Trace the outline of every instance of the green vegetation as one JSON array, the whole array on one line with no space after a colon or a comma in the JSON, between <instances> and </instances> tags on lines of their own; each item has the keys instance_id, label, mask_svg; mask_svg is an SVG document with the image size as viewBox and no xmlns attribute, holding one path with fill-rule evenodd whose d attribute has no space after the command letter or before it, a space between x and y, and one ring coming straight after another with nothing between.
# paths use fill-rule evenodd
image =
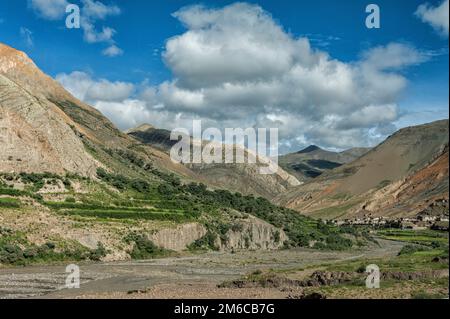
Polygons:
<instances>
[{"instance_id":1,"label":"green vegetation","mask_svg":"<svg viewBox=\"0 0 450 319\"><path fill-rule=\"evenodd\" d=\"M231 230L237 232L242 226L234 220L251 215L257 217L284 231L290 239L284 243L286 247L308 247L315 243L315 248L320 249L339 250L351 248L355 242L342 236L345 232L334 226L325 224L304 216L295 211L274 205L266 199L243 195L223 190L210 190L205 185L195 183L183 184L178 177L158 170L131 151L125 150L107 150L97 149L97 151L110 154L136 172L136 178L129 175L111 173L102 168L97 168L97 176L101 182L74 175L60 176L48 173L38 174L24 174L12 175L7 178L20 181L28 186L22 191L6 187L0 188L0 192L13 197L29 196L36 199L42 204L60 214L93 220L104 221L110 219L119 222L129 222L133 220L152 221L167 221L178 223L189 221L197 221L206 226L208 234L191 245L190 249L217 249L214 242L218 239L225 243L227 239L227 232ZM61 183L57 181L62 181L66 186L65 199L56 201L45 201L36 192L47 183ZM90 190L86 193L75 193L70 186L73 178ZM20 205L16 198L3 205ZM280 241L280 232L273 235L273 241ZM351 236L357 237L361 235L352 230ZM362 236L356 244L360 245L365 240ZM150 173L156 180L147 178ZM252 239L248 237L249 244Z\"/></svg>"},{"instance_id":2,"label":"green vegetation","mask_svg":"<svg viewBox=\"0 0 450 319\"><path fill-rule=\"evenodd\" d=\"M102 168L97 168L97 176L102 180L120 190L132 189L138 192L148 192L150 189L150 184L143 180L133 180L119 174L110 174Z\"/></svg>"},{"instance_id":3,"label":"green vegetation","mask_svg":"<svg viewBox=\"0 0 450 319\"><path fill-rule=\"evenodd\" d=\"M395 271L416 271L448 268L449 245L448 238L448 232L431 230L411 230L391 229L377 230L377 235L382 238L386 239L399 241L407 243L398 253L398 257L387 260L376 260L366 261L365 264L371 262L376 264L385 270ZM447 260L445 263L439 262L439 260ZM347 266L352 263L346 263Z\"/></svg>"},{"instance_id":4,"label":"green vegetation","mask_svg":"<svg viewBox=\"0 0 450 319\"><path fill-rule=\"evenodd\" d=\"M271 269L264 271L257 270L236 280L223 282L219 287L274 287L283 291L286 287L289 291L293 291L292 287L298 286L302 287L303 296L314 292L329 298L416 298L425 299L448 298L448 289L449 283L445 270L448 270L448 250L438 249L432 249L425 251L413 251L390 258L364 258L333 262L317 265L310 265L305 268L287 269ZM366 267L372 264L378 265L381 273L380 289L367 289L365 281L367 277Z\"/></svg>"},{"instance_id":5,"label":"green vegetation","mask_svg":"<svg viewBox=\"0 0 450 319\"><path fill-rule=\"evenodd\" d=\"M191 220L195 219L195 215L181 214L172 213L136 212L131 211L111 210L70 210L64 214L70 215L74 215L88 217L108 218L117 219L131 219L154 220L165 220L169 221L182 222Z\"/></svg>"},{"instance_id":6,"label":"green vegetation","mask_svg":"<svg viewBox=\"0 0 450 319\"><path fill-rule=\"evenodd\" d=\"M121 175L109 173L100 168L96 173L100 179L132 197L134 200L125 200L115 201L120 207L93 206L77 207L75 205L59 204L59 208L74 208L68 212L83 216L93 216L105 218L132 218L170 220L178 222L185 220L197 219L205 224L210 231L206 237L193 244L192 248L205 248L214 249L213 238L219 236L222 240L226 240L226 232L232 227L237 228L236 224L231 222L217 222L217 216L223 216L223 211L232 210L252 215L266 221L276 227L284 230L290 239L286 247L309 246L311 241L322 243L316 247L323 249L345 249L352 246L352 241L341 237L341 233L332 226L322 225L321 230L317 226L317 222L294 211L273 205L267 199L250 196L246 196L224 190L208 190L205 185L193 183L184 185L172 174L167 174L151 168L148 169L163 181L155 185L144 181L132 180ZM129 160L139 165L144 164L130 155L125 155ZM144 205L152 206L153 210L136 209ZM52 204L56 209L56 204ZM157 212L153 209L161 211Z\"/></svg>"},{"instance_id":7,"label":"green vegetation","mask_svg":"<svg viewBox=\"0 0 450 319\"><path fill-rule=\"evenodd\" d=\"M0 188L0 195L5 195L17 197L29 197L38 200L42 200L42 196L39 194L35 194L31 192L18 190L17 189L9 188Z\"/></svg>"},{"instance_id":8,"label":"green vegetation","mask_svg":"<svg viewBox=\"0 0 450 319\"><path fill-rule=\"evenodd\" d=\"M252 215L261 219L271 224L276 227L284 230L290 239L286 246L291 247L295 247L299 246L308 247L311 241L321 242L320 249L345 249L352 246L351 241L342 237L340 231L334 227L322 224L320 228L317 226L317 222L294 211L271 204L267 199L250 196L244 196L238 193L234 193L224 190L208 190L205 185L199 184L187 184L189 185L169 186L165 185L163 189L159 188L161 196L170 196L179 200L187 200L191 203L196 203L199 211L212 211L220 209L231 209ZM169 193L167 188L171 188Z\"/></svg>"},{"instance_id":9,"label":"green vegetation","mask_svg":"<svg viewBox=\"0 0 450 319\"><path fill-rule=\"evenodd\" d=\"M141 234L135 233L131 233L124 239L126 243L134 245L130 253L131 258L136 259L145 259L158 258L169 256L173 254L173 252L169 250L164 249L157 246L150 240L145 236Z\"/></svg>"},{"instance_id":10,"label":"green vegetation","mask_svg":"<svg viewBox=\"0 0 450 319\"><path fill-rule=\"evenodd\" d=\"M431 249L428 248L423 246L413 245L405 245L398 254L399 256L404 255L409 255L413 254L417 252L427 251Z\"/></svg>"},{"instance_id":11,"label":"green vegetation","mask_svg":"<svg viewBox=\"0 0 450 319\"><path fill-rule=\"evenodd\" d=\"M351 261L328 265L325 265L325 269L331 271L353 271L357 272L364 268L370 264L375 264L379 267L381 271L388 272L409 272L428 271L442 269L448 269L448 250L440 249L435 250L421 251L400 254L396 257L385 259L367 259Z\"/></svg>"},{"instance_id":12,"label":"green vegetation","mask_svg":"<svg viewBox=\"0 0 450 319\"><path fill-rule=\"evenodd\" d=\"M331 234L326 238L325 243L319 242L317 242L314 246L314 248L321 249L325 249L325 248L333 250L339 250L348 249L352 247L353 243L350 239L344 238L335 234Z\"/></svg>"},{"instance_id":13,"label":"green vegetation","mask_svg":"<svg viewBox=\"0 0 450 319\"><path fill-rule=\"evenodd\" d=\"M45 172L47 173L22 173L24 172L18 174L18 179L23 183L27 185L32 185L27 189L33 192L39 191L46 184L53 185L57 185L58 181L62 181L65 187L70 187L70 180L66 177L62 177L56 174Z\"/></svg>"},{"instance_id":14,"label":"green vegetation","mask_svg":"<svg viewBox=\"0 0 450 319\"><path fill-rule=\"evenodd\" d=\"M0 209L1 207L8 208L19 208L21 205L21 203L19 199L13 198L0 198Z\"/></svg>"},{"instance_id":15,"label":"green vegetation","mask_svg":"<svg viewBox=\"0 0 450 319\"><path fill-rule=\"evenodd\" d=\"M283 286L283 282L294 283L290 278L298 278L305 279L303 274L308 270L320 271L322 278L328 278L345 276L345 281L331 281L326 284L320 281L321 285L314 287L304 287L304 293L318 293L330 298L404 298L425 299L448 298L448 276L444 274L448 267L448 244L437 248L407 244L396 256L388 258L363 258L338 262L332 262L319 265L313 265L299 269L292 269L272 270L268 273L262 274L252 274L242 278L244 282L255 282L261 285L277 283ZM366 267L372 264L378 265L381 273L380 289L367 289L365 285L366 273Z\"/></svg>"},{"instance_id":16,"label":"green vegetation","mask_svg":"<svg viewBox=\"0 0 450 319\"><path fill-rule=\"evenodd\" d=\"M195 241L190 245L186 248L191 251L204 250L216 250L218 249L215 244L215 241L217 237L217 235L210 231L208 231L203 237Z\"/></svg>"},{"instance_id":17,"label":"green vegetation","mask_svg":"<svg viewBox=\"0 0 450 319\"><path fill-rule=\"evenodd\" d=\"M46 185L59 185L61 182L67 190L71 190L71 184L70 180L86 180L87 178L74 174L69 173L64 176L62 176L52 173L25 173L23 172L18 174L10 173L4 173L0 174L0 195L7 195L15 197L29 197L38 201L42 201L42 195L37 193L40 190ZM26 186L24 190L15 189L12 185L9 186L1 180L3 179L10 182L22 183Z\"/></svg>"},{"instance_id":18,"label":"green vegetation","mask_svg":"<svg viewBox=\"0 0 450 319\"><path fill-rule=\"evenodd\" d=\"M448 295L440 293L429 293L425 291L421 290L417 292L412 296L412 299L443 299L448 298Z\"/></svg>"},{"instance_id":19,"label":"green vegetation","mask_svg":"<svg viewBox=\"0 0 450 319\"><path fill-rule=\"evenodd\" d=\"M78 244L72 244L71 247L64 246L58 247L55 243L49 242L42 245L36 245L29 242L23 233L0 227L0 264L13 265L17 266L22 265L26 265L34 263L46 263L68 261L76 261L87 260L98 261L108 253L100 242L96 249L92 250Z\"/></svg>"},{"instance_id":20,"label":"green vegetation","mask_svg":"<svg viewBox=\"0 0 450 319\"><path fill-rule=\"evenodd\" d=\"M405 242L412 244L416 244L429 246L434 247L438 247L442 245L448 245L449 238L448 236L448 232L437 231L433 230L412 230L390 229L385 229L377 231L377 235L385 239L400 241Z\"/></svg>"},{"instance_id":21,"label":"green vegetation","mask_svg":"<svg viewBox=\"0 0 450 319\"><path fill-rule=\"evenodd\" d=\"M89 217L124 219L160 220L165 220L179 222L193 220L199 217L199 213L195 212L186 212L181 210L153 208L133 207L132 202L128 203L130 206L107 206L100 203L75 203L71 201L66 202L44 202L45 205L54 209L65 215L73 215Z\"/></svg>"}]
</instances>

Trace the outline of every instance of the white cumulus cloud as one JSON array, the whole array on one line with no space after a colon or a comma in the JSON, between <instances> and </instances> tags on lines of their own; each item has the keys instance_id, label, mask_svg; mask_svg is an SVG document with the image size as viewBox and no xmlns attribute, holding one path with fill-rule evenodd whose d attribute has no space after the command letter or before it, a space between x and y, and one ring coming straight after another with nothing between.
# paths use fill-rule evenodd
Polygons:
<instances>
[{"instance_id":1,"label":"white cumulus cloud","mask_svg":"<svg viewBox=\"0 0 450 319\"><path fill-rule=\"evenodd\" d=\"M115 5L107 5L100 1L92 0L81 0L80 15L80 25L83 32L83 39L88 43L106 43L110 46L103 50L102 54L109 57L113 57L123 54L123 50L117 46L114 40L114 35L116 34L116 30L109 26L98 26L99 21L103 21L110 17L120 15L121 11L119 7ZM29 0L29 6L41 18L49 20L61 20L65 18L66 8L69 3L67 0Z\"/></svg>"},{"instance_id":2,"label":"white cumulus cloud","mask_svg":"<svg viewBox=\"0 0 450 319\"><path fill-rule=\"evenodd\" d=\"M45 19L52 20L58 20L64 17L66 6L70 3L65 0L29 0L29 6L41 17Z\"/></svg>"},{"instance_id":3,"label":"white cumulus cloud","mask_svg":"<svg viewBox=\"0 0 450 319\"><path fill-rule=\"evenodd\" d=\"M337 149L358 146L374 145L396 128L392 124L400 117L397 105L400 96L408 82L402 70L426 61L428 55L407 44L393 43L373 48L362 53L359 59L351 62L344 62L332 57L325 51L314 48L307 37L297 37L287 32L260 6L243 3L236 3L224 7L212 9L197 5L183 8L173 14L186 28L185 32L167 40L163 56L165 63L172 72L174 78L158 85L129 91L117 98L109 99L96 97L94 89L85 89L86 82L92 87L98 87L107 80L89 80L76 85L73 77L80 74L62 75L58 80L72 92L85 92L77 96L85 100L96 100L92 103L122 128L127 128L146 122L165 128L172 129L181 125L190 128L193 119L202 119L205 126L224 127L279 127L281 143L293 151L309 143Z\"/></svg>"},{"instance_id":4,"label":"white cumulus cloud","mask_svg":"<svg viewBox=\"0 0 450 319\"><path fill-rule=\"evenodd\" d=\"M98 20L105 20L107 17L119 15L121 12L120 8L114 5L106 5L99 1L91 0L82 0L83 6L81 10L81 26L84 32L84 37L85 41L89 43L106 42L112 44L114 44L113 37L116 32L112 27L103 26L99 31L95 25Z\"/></svg>"},{"instance_id":5,"label":"white cumulus cloud","mask_svg":"<svg viewBox=\"0 0 450 319\"><path fill-rule=\"evenodd\" d=\"M309 39L305 37L295 37L287 32L261 7L244 3L236 3L220 9L210 9L200 6L185 7L174 14L187 28L186 32L168 40L163 55L166 63L176 78L160 85L157 91L159 101L169 111L187 114L194 114L219 123L252 124L262 123L267 126L277 126L285 130L283 137L288 139L302 136L303 140L332 147L344 147L373 143L368 132L375 127L381 127L397 119L397 100L407 84L407 80L400 70L424 62L427 56L408 44L392 43L363 52L360 60L346 63L330 57L327 52L312 48Z\"/></svg>"},{"instance_id":6,"label":"white cumulus cloud","mask_svg":"<svg viewBox=\"0 0 450 319\"><path fill-rule=\"evenodd\" d=\"M60 83L73 95L79 99L94 104L99 101L106 102L120 102L131 96L135 89L134 84L119 81L113 82L103 79L93 79L89 74L82 72L76 71L69 74L61 73L56 76L56 80Z\"/></svg>"},{"instance_id":7,"label":"white cumulus cloud","mask_svg":"<svg viewBox=\"0 0 450 319\"><path fill-rule=\"evenodd\" d=\"M114 44L102 51L102 54L106 56L113 57L118 56L123 54L123 50L118 47Z\"/></svg>"},{"instance_id":8,"label":"white cumulus cloud","mask_svg":"<svg viewBox=\"0 0 450 319\"><path fill-rule=\"evenodd\" d=\"M448 38L449 32L449 0L444 0L441 4L435 7L427 3L421 4L417 9L415 13L422 21L429 24L440 33Z\"/></svg>"}]
</instances>

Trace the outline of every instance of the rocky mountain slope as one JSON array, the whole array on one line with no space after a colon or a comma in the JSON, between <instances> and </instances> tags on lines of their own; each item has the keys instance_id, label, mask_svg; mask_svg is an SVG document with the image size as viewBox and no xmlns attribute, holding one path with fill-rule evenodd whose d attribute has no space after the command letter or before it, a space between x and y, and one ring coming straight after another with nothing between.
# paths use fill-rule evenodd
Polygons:
<instances>
[{"instance_id":1,"label":"rocky mountain slope","mask_svg":"<svg viewBox=\"0 0 450 319\"><path fill-rule=\"evenodd\" d=\"M120 131L97 110L75 98L56 82L41 71L26 54L0 43L0 146L7 151L0 155L0 172L51 172L56 173L69 172L87 176L94 176L97 167L103 167L105 163L117 170L132 174L111 152L121 151L135 152L137 142ZM180 165L172 165L168 157L158 150L143 146L139 150L139 155L160 169L176 173L188 179L196 179L196 175Z\"/></svg>"},{"instance_id":2,"label":"rocky mountain slope","mask_svg":"<svg viewBox=\"0 0 450 319\"><path fill-rule=\"evenodd\" d=\"M379 190L376 190L368 201L364 203L363 207L360 211L356 211L359 215L364 214L383 211L388 213L388 216L413 216L419 213L424 213L428 215L438 215L446 212L448 215L449 167L449 151L447 145L432 161L423 168L416 171L406 177ZM445 209L443 210L438 208L441 206ZM409 215L405 213L409 211Z\"/></svg>"},{"instance_id":3,"label":"rocky mountain slope","mask_svg":"<svg viewBox=\"0 0 450 319\"><path fill-rule=\"evenodd\" d=\"M0 145L2 152L0 156L0 167L3 172L23 171L28 172L41 172L48 171L61 173L65 171L91 175L100 164L85 150L83 144L69 125L75 126L77 124L65 114L55 105L49 102L47 98L39 89L39 83L44 81L39 73L37 77L30 69L37 69L31 61L23 54L5 46L0 45ZM50 90L56 92L55 87L50 86ZM30 80L27 76L29 73L33 74ZM50 79L48 83L53 83Z\"/></svg>"},{"instance_id":4,"label":"rocky mountain slope","mask_svg":"<svg viewBox=\"0 0 450 319\"><path fill-rule=\"evenodd\" d=\"M354 148L340 152L335 152L324 150L315 145L311 145L306 148L297 152L284 155L279 157L279 165L289 173L295 176L300 181L306 181L316 177L327 171L338 167L355 160L369 151L369 148Z\"/></svg>"},{"instance_id":5,"label":"rocky mountain slope","mask_svg":"<svg viewBox=\"0 0 450 319\"><path fill-rule=\"evenodd\" d=\"M305 184L289 191L276 199L278 203L314 216L324 218L346 218L358 215L370 214L380 216L413 216L427 205L431 205L435 200L448 198L448 143L449 123L447 119L431 123L402 129L391 136L382 143L358 159L352 162L325 173Z\"/></svg>"}]
</instances>

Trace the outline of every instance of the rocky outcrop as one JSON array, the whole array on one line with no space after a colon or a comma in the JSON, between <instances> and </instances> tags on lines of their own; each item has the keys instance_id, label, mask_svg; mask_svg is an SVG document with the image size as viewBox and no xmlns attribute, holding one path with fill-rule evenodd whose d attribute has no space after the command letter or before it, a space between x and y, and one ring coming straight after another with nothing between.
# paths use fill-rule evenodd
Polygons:
<instances>
[{"instance_id":1,"label":"rocky outcrop","mask_svg":"<svg viewBox=\"0 0 450 319\"><path fill-rule=\"evenodd\" d=\"M283 230L279 229L264 221L255 217L249 216L248 218L237 221L233 227L223 236L217 239L215 245L221 250L247 249L252 250L256 250L260 249L267 250L277 249L281 248L286 240L288 239Z\"/></svg>"},{"instance_id":2,"label":"rocky outcrop","mask_svg":"<svg viewBox=\"0 0 450 319\"><path fill-rule=\"evenodd\" d=\"M217 236L213 246L219 250L225 251L234 250L271 250L281 248L286 240L288 239L283 230L281 230L262 220L252 216L246 218L236 220L231 228L223 236ZM155 243L159 247L175 251L180 251L184 250L191 244L205 236L208 232L204 226L198 223L187 223L174 228L166 228L149 235L149 239Z\"/></svg>"},{"instance_id":3,"label":"rocky outcrop","mask_svg":"<svg viewBox=\"0 0 450 319\"><path fill-rule=\"evenodd\" d=\"M185 249L188 245L204 236L207 232L204 226L197 223L187 223L179 226L175 228L169 228L163 229L151 235L150 238L156 245L163 248L172 250L177 251L181 251Z\"/></svg>"}]
</instances>

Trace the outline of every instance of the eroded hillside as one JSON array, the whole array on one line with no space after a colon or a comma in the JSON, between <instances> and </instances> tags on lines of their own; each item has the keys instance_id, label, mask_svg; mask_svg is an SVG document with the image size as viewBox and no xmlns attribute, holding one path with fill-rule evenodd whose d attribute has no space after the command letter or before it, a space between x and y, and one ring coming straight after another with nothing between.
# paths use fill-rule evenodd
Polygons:
<instances>
[{"instance_id":1,"label":"eroded hillside","mask_svg":"<svg viewBox=\"0 0 450 319\"><path fill-rule=\"evenodd\" d=\"M360 158L324 174L303 185L296 188L277 198L276 202L310 215L323 218L349 218L359 215L371 214L375 216L413 216L437 200L448 199L448 119L427 124L402 129Z\"/></svg>"}]
</instances>

